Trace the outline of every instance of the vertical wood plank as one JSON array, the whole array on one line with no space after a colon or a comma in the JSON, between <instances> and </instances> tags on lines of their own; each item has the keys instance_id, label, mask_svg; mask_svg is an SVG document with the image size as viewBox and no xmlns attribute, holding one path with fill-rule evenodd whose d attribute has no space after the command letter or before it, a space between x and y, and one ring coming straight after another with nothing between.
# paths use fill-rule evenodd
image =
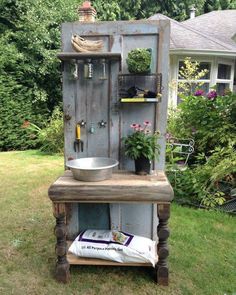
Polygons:
<instances>
[{"instance_id":1,"label":"vertical wood plank","mask_svg":"<svg viewBox=\"0 0 236 295\"><path fill-rule=\"evenodd\" d=\"M86 92L87 82L84 78L84 65L83 61L79 61L79 79L74 81L76 89L75 102L75 124L77 124L83 120L86 124L87 122L87 111ZM87 131L87 127L86 125L83 127L81 127L81 139L83 142L83 153L81 149L79 150L81 151L76 150L76 158L83 158L88 156L88 152ZM74 132L74 137L76 134L74 130Z\"/></svg>"},{"instance_id":2,"label":"vertical wood plank","mask_svg":"<svg viewBox=\"0 0 236 295\"><path fill-rule=\"evenodd\" d=\"M109 204L110 210L110 226L111 230L121 230L121 204L111 203Z\"/></svg>"},{"instance_id":3,"label":"vertical wood plank","mask_svg":"<svg viewBox=\"0 0 236 295\"><path fill-rule=\"evenodd\" d=\"M71 158L76 158L76 154L73 147L75 136L75 121L76 117L75 112L75 89L76 91L74 79L72 78L71 71L71 62L64 62L63 81L63 101L64 123L64 154L65 162ZM73 24L69 24L65 25L63 23L62 28L62 49L63 51L67 50L68 46L67 42L65 40L69 34L71 36Z\"/></svg>"},{"instance_id":4,"label":"vertical wood plank","mask_svg":"<svg viewBox=\"0 0 236 295\"><path fill-rule=\"evenodd\" d=\"M110 69L109 92L109 142L110 140L109 157L117 159L120 161L120 153L119 155L120 147L120 106L118 92L118 75L120 67L120 62L110 62ZM118 35L109 36L109 48L111 52L122 52L122 36Z\"/></svg>"},{"instance_id":5,"label":"vertical wood plank","mask_svg":"<svg viewBox=\"0 0 236 295\"><path fill-rule=\"evenodd\" d=\"M68 203L70 204L66 204L66 216L67 234L67 239L72 240L73 240L78 236L79 232L79 225L78 208L78 204L76 203Z\"/></svg>"},{"instance_id":6,"label":"vertical wood plank","mask_svg":"<svg viewBox=\"0 0 236 295\"><path fill-rule=\"evenodd\" d=\"M108 115L109 110L108 107L108 80L101 80L100 77L102 73L100 60L96 60L98 61L94 61L94 75L92 79L87 81L86 93L87 115L87 126L88 148L88 156L107 157L108 155L108 145L109 147L108 138L108 133L109 129ZM102 120L107 123L104 128L100 128L99 123ZM92 135L89 131L92 124L95 131Z\"/></svg>"},{"instance_id":7,"label":"vertical wood plank","mask_svg":"<svg viewBox=\"0 0 236 295\"><path fill-rule=\"evenodd\" d=\"M165 150L166 144L165 137L167 121L168 96L169 72L169 53L170 31L170 26L169 21L160 20L159 23L160 31L158 43L159 52L158 57L157 72L162 74L162 97L161 101L157 106L157 129L161 132L162 136L159 142L161 147L160 158L158 162L156 162L156 167L159 169L164 170L165 166Z\"/></svg>"},{"instance_id":8,"label":"vertical wood plank","mask_svg":"<svg viewBox=\"0 0 236 295\"><path fill-rule=\"evenodd\" d=\"M143 236L148 238L152 238L152 204L126 204L122 203L124 204L120 204L121 216L120 218L121 222L121 230L137 235Z\"/></svg>"}]
</instances>

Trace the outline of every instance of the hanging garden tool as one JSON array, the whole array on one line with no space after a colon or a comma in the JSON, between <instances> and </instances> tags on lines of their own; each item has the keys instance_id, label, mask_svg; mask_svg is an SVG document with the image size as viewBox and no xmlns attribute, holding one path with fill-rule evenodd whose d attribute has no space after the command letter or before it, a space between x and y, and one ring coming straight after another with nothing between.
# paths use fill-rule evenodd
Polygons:
<instances>
[{"instance_id":1,"label":"hanging garden tool","mask_svg":"<svg viewBox=\"0 0 236 295\"><path fill-rule=\"evenodd\" d=\"M77 149L79 153L80 151L83 152L83 141L80 139L81 133L80 131L81 127L79 123L76 126L76 140L74 142L74 150L76 153Z\"/></svg>"}]
</instances>

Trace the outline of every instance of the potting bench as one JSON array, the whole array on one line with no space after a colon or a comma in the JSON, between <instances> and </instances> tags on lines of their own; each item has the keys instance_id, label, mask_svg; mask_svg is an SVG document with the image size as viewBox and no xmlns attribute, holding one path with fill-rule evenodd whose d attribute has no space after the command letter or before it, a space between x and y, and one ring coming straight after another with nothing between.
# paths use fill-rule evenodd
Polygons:
<instances>
[{"instance_id":1,"label":"potting bench","mask_svg":"<svg viewBox=\"0 0 236 295\"><path fill-rule=\"evenodd\" d=\"M157 229L158 243L157 248L158 262L155 269L157 282L161 285L168 285L168 273L167 259L169 252L167 244L167 240L169 236L168 221L170 214L170 203L173 198L173 191L163 171L155 171L152 175L144 176L138 176L131 172L119 170L113 173L113 178L99 182L82 182L74 179L70 171L66 171L64 175L60 177L53 183L49 189L49 196L53 203L54 215L56 219L55 234L57 239L56 246L57 263L56 268L56 279L61 282L67 283L70 276L69 265L95 265L124 266L151 266L151 264L145 263L119 263L105 260L86 258L79 258L67 252L71 242L67 236L67 221L73 219L73 205L79 203L119 203L154 204L156 207L156 219L159 219ZM143 216L139 217L143 220Z\"/></svg>"},{"instance_id":2,"label":"potting bench","mask_svg":"<svg viewBox=\"0 0 236 295\"><path fill-rule=\"evenodd\" d=\"M112 179L99 182L83 182L72 179L71 172L67 171L49 188L49 195L53 203L56 222L55 232L57 239L56 252L57 256L56 278L62 282L67 282L69 278L69 264L80 264L122 265L118 263L103 260L78 258L67 253L68 244L83 230L89 229L120 230L155 240L158 236L159 240L157 252L159 259L156 269L157 281L163 285L168 285L168 269L166 260L168 255L167 240L169 234L167 223L170 213L170 203L173 197L173 191L164 173L159 170L156 174L145 176L137 176L129 171L135 170L133 162L125 156L122 139L130 133L130 125L148 120L151 124L150 128L151 132L159 131L162 135L159 140L160 148L160 158L152 163L152 169L164 170L165 162L165 139L168 98L168 69L169 57L170 25L168 20L150 21L152 20L94 22L95 10L86 3L79 11L83 14L79 22L62 23L62 51L58 54L62 67L63 97L64 127L64 148L65 165L68 160L91 157L106 157L115 159L119 161L119 170L113 173ZM150 71L141 74L129 73L126 62L129 52L137 48L147 48L151 55ZM98 41L103 43L103 49L98 52L75 52L70 39L76 35L91 41ZM156 97L141 98L129 96L129 89L134 87L146 90L150 93L156 93ZM139 264L121 264L125 265L141 265ZM140 264L146 267L150 264Z\"/></svg>"}]
</instances>

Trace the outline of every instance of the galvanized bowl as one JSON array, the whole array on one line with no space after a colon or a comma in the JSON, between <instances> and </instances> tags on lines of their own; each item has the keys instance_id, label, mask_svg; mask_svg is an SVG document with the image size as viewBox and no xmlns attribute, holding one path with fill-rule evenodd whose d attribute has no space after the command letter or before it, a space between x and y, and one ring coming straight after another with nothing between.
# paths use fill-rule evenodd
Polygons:
<instances>
[{"instance_id":1,"label":"galvanized bowl","mask_svg":"<svg viewBox=\"0 0 236 295\"><path fill-rule=\"evenodd\" d=\"M112 168L118 165L120 163L116 160L111 158L99 157L91 157L89 158L83 158L67 161L66 165L72 172L74 178L78 180L85 181L100 181L108 179L112 177Z\"/></svg>"}]
</instances>

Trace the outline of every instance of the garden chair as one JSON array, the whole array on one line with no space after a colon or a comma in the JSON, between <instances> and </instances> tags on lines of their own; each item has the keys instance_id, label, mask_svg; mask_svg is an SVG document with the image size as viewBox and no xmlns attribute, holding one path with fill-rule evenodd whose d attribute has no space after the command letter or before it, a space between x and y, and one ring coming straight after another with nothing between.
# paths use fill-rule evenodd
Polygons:
<instances>
[{"instance_id":1,"label":"garden chair","mask_svg":"<svg viewBox=\"0 0 236 295\"><path fill-rule=\"evenodd\" d=\"M187 163L191 154L194 152L194 143L195 143L193 139L180 139L172 137L168 137L170 138L167 138L166 146L167 144L167 149L170 155L170 163L173 164L177 165L178 169L182 170L186 169Z\"/></svg>"}]
</instances>

